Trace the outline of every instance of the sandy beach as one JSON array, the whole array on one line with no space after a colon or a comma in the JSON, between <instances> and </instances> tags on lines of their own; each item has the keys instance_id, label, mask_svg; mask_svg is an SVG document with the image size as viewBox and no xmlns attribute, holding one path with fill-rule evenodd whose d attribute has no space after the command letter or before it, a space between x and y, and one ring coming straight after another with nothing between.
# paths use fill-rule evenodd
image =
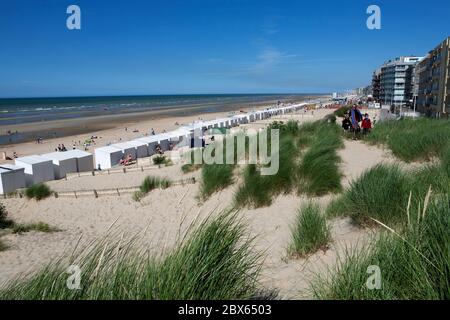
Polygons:
<instances>
[{"instance_id":1,"label":"sandy beach","mask_svg":"<svg viewBox=\"0 0 450 320\"><path fill-rule=\"evenodd\" d=\"M153 252L164 252L172 247L193 221L200 221L225 209L232 203L233 196L240 179L237 173L238 181L224 190L214 194L206 201L198 201L199 183L174 186L165 190L154 190L139 202L132 201L131 194L98 197L49 198L39 202L22 199L6 199L2 201L14 221L22 223L42 221L61 230L53 233L31 232L19 235L15 234L4 235L2 239L10 248L0 253L0 284L20 275L25 275L37 270L54 259L72 252L78 243L81 247L94 240L111 234L138 235L144 246ZM338 255L348 248L361 245L372 237L374 232L356 227L349 218L341 218L330 221L333 241L327 251L320 251L305 259L295 259L288 257L286 251L290 241L290 229L300 206L311 199L291 194L278 196L271 206L258 209L242 209L239 213L248 224L252 235L256 237L256 249L265 255L261 281L264 286L277 291L280 299L299 299L312 298L309 283L313 274L326 273L328 268L334 264ZM69 180L52 181L47 183L53 191L64 191L138 186L145 175L167 177L175 181L192 177L200 181L200 171L182 174L181 164L143 172L131 172L106 175L77 177ZM367 145L359 141L346 141L344 148L339 151L344 184L355 178L364 170L378 163L395 161L393 156L384 149ZM198 116L174 118L161 120L157 123L142 121L129 126L129 131L118 128L91 133L102 135L98 145L121 138L128 139L138 135L132 129L145 130L149 124L157 130L168 129L176 122L194 121ZM281 116L240 126L244 128L264 126L275 120L296 120L300 123L317 120L334 111L329 108ZM82 135L47 142L43 144L27 143L15 146L16 150L21 153L45 152L56 143L70 144L71 140L82 139ZM325 207L333 197L328 195L315 199ZM370 110L371 117L379 112Z\"/></svg>"},{"instance_id":2,"label":"sandy beach","mask_svg":"<svg viewBox=\"0 0 450 320\"><path fill-rule=\"evenodd\" d=\"M84 149L84 142L94 136L98 137L93 145L88 147L88 152L93 152L94 148L141 137L150 133L152 128L158 133L172 130L192 122L200 120L209 120L224 117L232 114L270 107L278 102L270 100L249 105L229 105L219 112L202 113L203 107L195 108L176 108L125 114L119 114L51 121L4 126L0 126L0 132L4 134L8 131L26 133L33 137L51 137L43 139L43 143L37 144L35 138L30 141L12 144L0 145L0 154L4 153L11 158L15 151L19 157L28 155L52 152L59 144L63 144L69 149L74 145L78 148ZM296 100L287 100L291 103L301 102L318 96L307 96ZM12 161L0 161L6 163Z\"/></svg>"}]
</instances>

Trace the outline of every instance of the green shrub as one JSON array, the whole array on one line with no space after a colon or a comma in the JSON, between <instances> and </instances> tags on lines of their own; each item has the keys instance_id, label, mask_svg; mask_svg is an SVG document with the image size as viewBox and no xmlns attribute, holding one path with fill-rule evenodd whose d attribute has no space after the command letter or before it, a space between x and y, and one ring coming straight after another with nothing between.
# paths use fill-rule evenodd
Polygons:
<instances>
[{"instance_id":1,"label":"green shrub","mask_svg":"<svg viewBox=\"0 0 450 320\"><path fill-rule=\"evenodd\" d=\"M301 257L311 254L322 248L325 248L331 238L329 229L326 222L326 218L320 213L320 207L316 204L310 203L300 208L294 226L292 229L292 242L290 248L289 247L290 254L297 255Z\"/></svg>"},{"instance_id":2,"label":"green shrub","mask_svg":"<svg viewBox=\"0 0 450 320\"><path fill-rule=\"evenodd\" d=\"M45 184L44 183L41 183L33 185L26 189L25 194L27 198L32 199L34 198L38 201L42 200L48 197L52 194L52 192L49 187Z\"/></svg>"},{"instance_id":3,"label":"green shrub","mask_svg":"<svg viewBox=\"0 0 450 320\"><path fill-rule=\"evenodd\" d=\"M165 255L160 257L151 254L146 250L138 250L134 241L106 239L89 247L79 254L52 263L42 270L31 276L18 278L8 283L0 292L0 299L43 300L178 300L211 300L250 299L258 297L261 292L258 282L261 266L261 257L253 251L253 239L246 237L247 229L236 217L235 213L225 213L204 222L197 228L188 233L179 244ZM82 271L82 281L80 290L72 290L67 288L67 269L68 265L77 265Z\"/></svg>"}]
</instances>

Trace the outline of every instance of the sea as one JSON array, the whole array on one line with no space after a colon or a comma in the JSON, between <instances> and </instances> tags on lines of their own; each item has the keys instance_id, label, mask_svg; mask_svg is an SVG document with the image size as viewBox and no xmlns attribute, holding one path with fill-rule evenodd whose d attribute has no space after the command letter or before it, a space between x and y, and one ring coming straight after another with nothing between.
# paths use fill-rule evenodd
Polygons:
<instances>
[{"instance_id":1,"label":"sea","mask_svg":"<svg viewBox=\"0 0 450 320\"><path fill-rule=\"evenodd\" d=\"M35 98L16 98L0 99L0 126L64 119L94 116L98 115L128 113L184 107L188 108L200 106L206 108L206 112L216 112L228 105L236 104L249 105L260 102L271 100L297 99L306 96L312 96L313 94L234 94L219 94L217 95L157 95L135 96L103 96L81 97Z\"/></svg>"},{"instance_id":2,"label":"sea","mask_svg":"<svg viewBox=\"0 0 450 320\"><path fill-rule=\"evenodd\" d=\"M202 95L159 95L125 96L106 96L72 97L32 98L7 98L0 99L0 145L14 143L35 139L34 133L23 133L16 129L13 125L24 125L33 123L104 115L127 114L148 111L156 111L163 112L175 108L185 109L183 113L192 112L208 113L229 110L231 106L251 107L269 101L302 100L307 97L318 96L314 94L204 94Z\"/></svg>"}]
</instances>

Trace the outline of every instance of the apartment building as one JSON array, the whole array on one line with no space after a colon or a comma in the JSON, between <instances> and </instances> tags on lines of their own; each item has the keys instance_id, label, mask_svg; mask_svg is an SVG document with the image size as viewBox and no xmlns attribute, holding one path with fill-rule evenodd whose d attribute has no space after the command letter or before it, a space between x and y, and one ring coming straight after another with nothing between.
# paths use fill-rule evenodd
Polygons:
<instances>
[{"instance_id":1,"label":"apartment building","mask_svg":"<svg viewBox=\"0 0 450 320\"><path fill-rule=\"evenodd\" d=\"M379 68L373 73L372 80L372 95L375 102L380 102L380 98L381 82L381 68Z\"/></svg>"},{"instance_id":2,"label":"apartment building","mask_svg":"<svg viewBox=\"0 0 450 320\"><path fill-rule=\"evenodd\" d=\"M417 63L421 61L424 57L410 56L403 56L395 59L387 61L384 65L381 66L379 76L379 102L385 105L388 105L396 107L412 107L414 100L414 85L416 81L415 76L415 67Z\"/></svg>"},{"instance_id":3,"label":"apartment building","mask_svg":"<svg viewBox=\"0 0 450 320\"><path fill-rule=\"evenodd\" d=\"M417 110L429 116L436 117L450 117L450 36L428 53L428 55L418 65L416 73L419 78L417 106Z\"/></svg>"}]
</instances>

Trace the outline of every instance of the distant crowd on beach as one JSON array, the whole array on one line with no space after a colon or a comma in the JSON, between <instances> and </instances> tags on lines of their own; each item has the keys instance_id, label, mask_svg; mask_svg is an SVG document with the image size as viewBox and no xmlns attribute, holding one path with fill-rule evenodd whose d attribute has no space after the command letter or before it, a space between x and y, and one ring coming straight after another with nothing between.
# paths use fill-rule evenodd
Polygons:
<instances>
[{"instance_id":1,"label":"distant crowd on beach","mask_svg":"<svg viewBox=\"0 0 450 320\"><path fill-rule=\"evenodd\" d=\"M353 105L345 116L342 122L342 128L347 132L353 133L353 139L357 139L357 137L362 131L363 136L371 132L372 126L372 122L370 118L368 112L363 115L356 105Z\"/></svg>"}]
</instances>

